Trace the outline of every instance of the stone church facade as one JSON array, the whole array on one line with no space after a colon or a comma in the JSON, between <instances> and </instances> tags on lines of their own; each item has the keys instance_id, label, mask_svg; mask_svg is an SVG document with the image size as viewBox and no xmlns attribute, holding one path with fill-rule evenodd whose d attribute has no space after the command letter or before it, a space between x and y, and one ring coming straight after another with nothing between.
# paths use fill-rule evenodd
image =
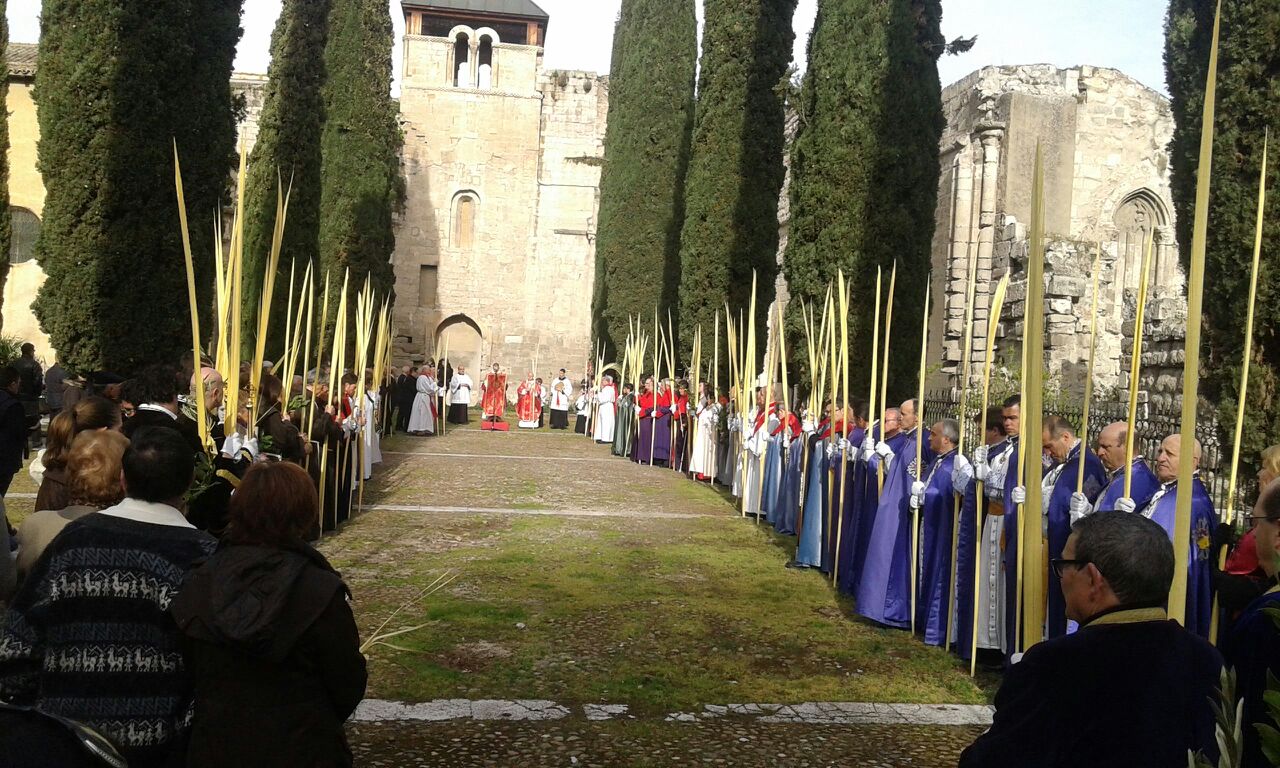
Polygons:
<instances>
[{"instance_id":1,"label":"stone church facade","mask_svg":"<svg viewBox=\"0 0 1280 768\"><path fill-rule=\"evenodd\" d=\"M1010 287L996 336L995 359L1017 367L1020 353L1034 159L1038 142L1044 159L1046 215L1046 360L1048 372L1067 390L1082 390L1088 356L1094 255L1101 249L1095 385L1102 389L1127 387L1143 243L1150 232L1154 240L1140 385L1151 401L1171 405L1180 383L1186 307L1185 284L1174 236L1167 149L1174 127L1168 100L1119 71L1085 66L1063 69L1047 65L985 67L944 89L943 100L947 124L941 144L941 174L932 261L932 295L945 297L933 308L931 330L934 358L944 363L936 383L957 383L962 360L966 279L972 264L977 271L971 374L978 377L985 358L989 297L1001 275L1010 275Z\"/></svg>"}]
</instances>

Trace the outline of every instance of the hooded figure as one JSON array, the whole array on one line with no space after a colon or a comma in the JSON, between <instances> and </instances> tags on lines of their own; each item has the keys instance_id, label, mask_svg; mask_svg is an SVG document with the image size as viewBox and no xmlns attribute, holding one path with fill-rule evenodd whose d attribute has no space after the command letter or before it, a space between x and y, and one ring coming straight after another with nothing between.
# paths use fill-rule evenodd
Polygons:
<instances>
[{"instance_id":1,"label":"hooded figure","mask_svg":"<svg viewBox=\"0 0 1280 768\"><path fill-rule=\"evenodd\" d=\"M316 493L305 471L288 463L263 463L250 470L233 498L229 532L215 553L190 575L169 609L184 637L184 656L195 682L196 706L186 766L207 766L328 768L352 766L352 757L343 733L343 724L364 695L367 677L346 585L323 556L298 537L315 513Z\"/></svg>"}]
</instances>

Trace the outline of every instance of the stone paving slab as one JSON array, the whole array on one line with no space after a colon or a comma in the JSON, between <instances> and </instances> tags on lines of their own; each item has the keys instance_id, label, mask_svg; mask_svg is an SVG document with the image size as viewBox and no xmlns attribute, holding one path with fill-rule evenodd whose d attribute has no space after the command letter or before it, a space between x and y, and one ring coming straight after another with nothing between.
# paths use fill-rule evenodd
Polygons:
<instances>
[{"instance_id":1,"label":"stone paving slab","mask_svg":"<svg viewBox=\"0 0 1280 768\"><path fill-rule=\"evenodd\" d=\"M624 517L654 519L687 519L723 517L719 515L654 511L633 511L622 509L609 510L605 509L542 509L487 507L461 507L418 505L366 504L359 508L361 512L374 511L388 511L451 515L488 515L492 514L503 515L569 517Z\"/></svg>"},{"instance_id":2,"label":"stone paving slab","mask_svg":"<svg viewBox=\"0 0 1280 768\"><path fill-rule=\"evenodd\" d=\"M979 726L856 725L794 725L733 718L685 723L620 720L596 722L572 718L549 721L486 721L353 723L347 727L356 765L362 768L404 768L416 766L447 766L451 768L651 768L686 765L744 768L950 768L956 765L960 753L983 729Z\"/></svg>"},{"instance_id":3,"label":"stone paving slab","mask_svg":"<svg viewBox=\"0 0 1280 768\"><path fill-rule=\"evenodd\" d=\"M992 720L993 708L985 705L934 705L844 702L806 702L795 704L758 703L717 705L706 705L702 712L675 712L666 716L665 722L695 722L730 717L773 724L832 725L989 726ZM544 700L484 700L444 699L414 704L371 699L362 702L353 716L355 722L483 720L550 720L566 718L576 713L567 706ZM581 707L581 713L589 722L619 718L637 719L629 714L627 705L588 704Z\"/></svg>"}]
</instances>

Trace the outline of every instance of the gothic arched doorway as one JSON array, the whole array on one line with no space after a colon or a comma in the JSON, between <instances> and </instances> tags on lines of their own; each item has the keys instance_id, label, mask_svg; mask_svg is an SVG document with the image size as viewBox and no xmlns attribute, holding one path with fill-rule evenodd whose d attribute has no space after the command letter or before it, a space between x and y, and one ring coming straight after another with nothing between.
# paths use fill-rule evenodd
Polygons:
<instances>
[{"instance_id":1,"label":"gothic arched doorway","mask_svg":"<svg viewBox=\"0 0 1280 768\"><path fill-rule=\"evenodd\" d=\"M447 354L450 364L456 369L462 366L478 386L481 376L483 334L478 324L466 315L460 314L448 317L440 323L435 332L435 348L438 354ZM478 388L473 391L473 395L478 397Z\"/></svg>"}]
</instances>

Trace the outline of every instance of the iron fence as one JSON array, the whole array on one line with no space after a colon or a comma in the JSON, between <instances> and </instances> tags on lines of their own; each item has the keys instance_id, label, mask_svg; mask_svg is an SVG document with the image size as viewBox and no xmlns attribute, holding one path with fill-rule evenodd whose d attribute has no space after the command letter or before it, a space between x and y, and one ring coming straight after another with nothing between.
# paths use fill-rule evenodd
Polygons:
<instances>
[{"instance_id":1,"label":"iron fence","mask_svg":"<svg viewBox=\"0 0 1280 768\"><path fill-rule=\"evenodd\" d=\"M1216 415L1202 410L1197 424L1196 435L1202 446L1201 479L1207 489L1220 515L1226 507L1230 469L1230 445L1224 445ZM1180 431L1181 413L1164 411L1143 403L1134 422L1134 453L1145 457L1152 470L1162 441L1167 437ZM1127 403L1097 400L1091 403L1087 436L1080 435L1092 449L1097 443L1097 437L1103 428L1112 422L1127 422ZM954 390L936 390L926 394L924 405L925 419L930 422L941 417L960 418L960 393ZM1236 520L1248 514L1248 506L1256 496L1256 478L1240 476L1237 481ZM964 411L969 418L960 419L967 446L977 445L982 437L976 420L981 404L971 399ZM1079 431L1084 418L1082 402L1047 404L1046 415L1057 415L1066 419Z\"/></svg>"}]
</instances>

